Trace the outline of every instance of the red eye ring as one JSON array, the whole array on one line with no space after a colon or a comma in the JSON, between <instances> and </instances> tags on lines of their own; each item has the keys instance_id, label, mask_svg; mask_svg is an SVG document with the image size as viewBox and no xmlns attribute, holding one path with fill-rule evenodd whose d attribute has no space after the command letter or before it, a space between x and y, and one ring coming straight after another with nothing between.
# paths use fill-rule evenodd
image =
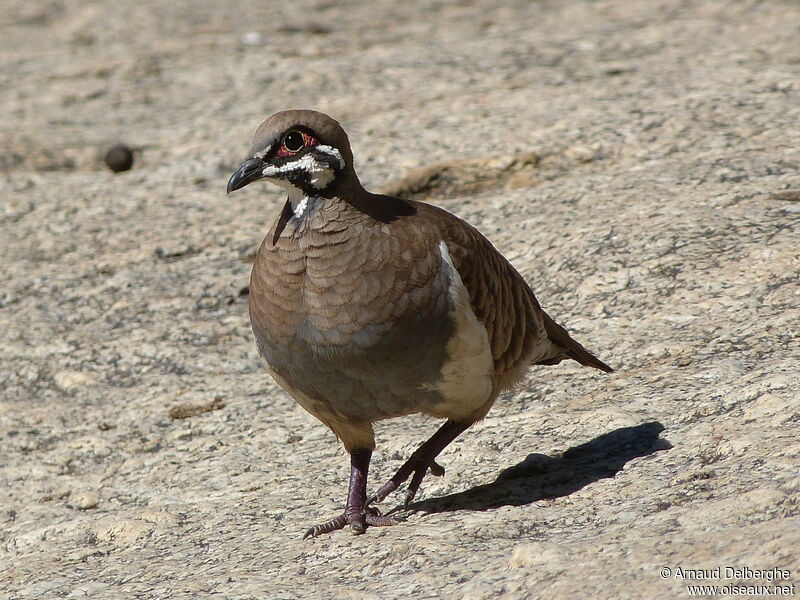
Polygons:
<instances>
[{"instance_id":1,"label":"red eye ring","mask_svg":"<svg viewBox=\"0 0 800 600\"><path fill-rule=\"evenodd\" d=\"M284 135L279 149L277 155L281 157L288 157L294 155L305 147L316 145L316 140L310 134L296 130L291 130Z\"/></svg>"}]
</instances>

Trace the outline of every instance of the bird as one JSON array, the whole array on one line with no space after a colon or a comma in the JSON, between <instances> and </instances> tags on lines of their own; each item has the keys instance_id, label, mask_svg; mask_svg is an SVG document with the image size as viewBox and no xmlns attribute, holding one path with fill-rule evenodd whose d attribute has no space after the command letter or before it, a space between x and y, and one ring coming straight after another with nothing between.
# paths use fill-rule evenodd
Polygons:
<instances>
[{"instance_id":1,"label":"bird","mask_svg":"<svg viewBox=\"0 0 800 600\"><path fill-rule=\"evenodd\" d=\"M532 365L553 365L568 359L609 373L614 370L587 350L542 309L527 281L475 227L437 205L367 191L357 177L349 138L339 122L323 113L302 108L277 112L258 126L246 158L227 182L227 194L262 179L287 191L286 201L257 252L250 276L249 315L258 351L270 375L303 408L329 428L343 444L350 457L350 477L344 512L309 528L304 537L314 537L344 528L361 535L370 527L395 525L401 520L374 507L407 481L404 507L413 501L426 474L444 475L444 468L435 460L446 446L473 424L484 418L501 392L516 387ZM420 413L445 421L372 496L367 496L368 471L375 446L374 422Z\"/></svg>"}]
</instances>

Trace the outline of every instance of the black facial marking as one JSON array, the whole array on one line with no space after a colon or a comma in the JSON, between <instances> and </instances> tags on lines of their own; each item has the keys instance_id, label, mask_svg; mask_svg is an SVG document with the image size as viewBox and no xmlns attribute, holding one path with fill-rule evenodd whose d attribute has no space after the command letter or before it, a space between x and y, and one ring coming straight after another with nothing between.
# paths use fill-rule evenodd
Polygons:
<instances>
[{"instance_id":1,"label":"black facial marking","mask_svg":"<svg viewBox=\"0 0 800 600\"><path fill-rule=\"evenodd\" d=\"M291 204L287 198L280 215L276 223L272 241L273 246L277 244L278 239L293 215Z\"/></svg>"},{"instance_id":2,"label":"black facial marking","mask_svg":"<svg viewBox=\"0 0 800 600\"><path fill-rule=\"evenodd\" d=\"M339 161L336 157L324 152L318 151L313 147L305 147L297 153L288 157L274 156L266 160L268 163L287 170L275 176L290 183L295 187L301 190L307 197L325 197L329 198L335 196L339 188L337 176L341 169ZM333 178L325 187L319 188L311 183L312 178L320 174L312 173L307 170L309 157L321 167L330 171Z\"/></svg>"}]
</instances>

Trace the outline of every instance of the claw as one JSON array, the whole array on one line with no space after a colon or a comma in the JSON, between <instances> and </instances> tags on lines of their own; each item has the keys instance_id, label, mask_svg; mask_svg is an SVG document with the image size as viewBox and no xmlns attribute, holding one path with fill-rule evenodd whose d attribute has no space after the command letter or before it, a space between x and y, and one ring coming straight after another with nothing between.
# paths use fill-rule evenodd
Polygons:
<instances>
[{"instance_id":1,"label":"claw","mask_svg":"<svg viewBox=\"0 0 800 600\"><path fill-rule=\"evenodd\" d=\"M417 466L413 472L413 476L405 496L404 505L405 509L413 501L424 477L428 470L435 476L442 476L446 473L444 467L437 463L435 460L431 459L428 465ZM383 501L388 495L396 490L402 482L395 483L394 478L385 484L373 495L366 500L365 507L373 503Z\"/></svg>"},{"instance_id":2,"label":"claw","mask_svg":"<svg viewBox=\"0 0 800 600\"><path fill-rule=\"evenodd\" d=\"M406 492L404 500L404 508L408 508L409 505L414 499L423 479L427 472L427 466L416 470L413 475Z\"/></svg>"}]
</instances>

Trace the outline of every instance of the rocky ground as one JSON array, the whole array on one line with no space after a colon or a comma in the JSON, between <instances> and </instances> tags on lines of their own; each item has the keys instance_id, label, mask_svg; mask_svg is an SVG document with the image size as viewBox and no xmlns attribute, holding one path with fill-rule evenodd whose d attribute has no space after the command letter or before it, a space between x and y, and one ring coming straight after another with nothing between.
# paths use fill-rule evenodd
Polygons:
<instances>
[{"instance_id":1,"label":"rocky ground","mask_svg":"<svg viewBox=\"0 0 800 600\"><path fill-rule=\"evenodd\" d=\"M0 233L2 240L0 303L0 597L43 598L684 598L690 595L678 569L785 568L790 575L770 583L800 586L798 322L800 318L800 4L786 1L674 0L359 3L310 0L282 3L141 0L136 3L5 0L0 17ZM533 284L544 307L618 371L609 376L573 365L534 368L518 392L502 396L487 419L464 434L442 456L446 477L428 479L406 523L354 537L344 531L303 542L305 528L341 509L348 471L346 455L331 433L296 406L263 372L248 326L247 303L248 258L281 207L280 191L258 184L228 198L223 191L261 118L287 107L314 107L338 117L350 132L360 174L367 185L429 198L476 224ZM371 486L374 490L438 424L426 418L408 418L380 424ZM136 150L133 170L114 175L98 158L108 146L121 140ZM752 573L725 579L714 584L765 584Z\"/></svg>"}]
</instances>

